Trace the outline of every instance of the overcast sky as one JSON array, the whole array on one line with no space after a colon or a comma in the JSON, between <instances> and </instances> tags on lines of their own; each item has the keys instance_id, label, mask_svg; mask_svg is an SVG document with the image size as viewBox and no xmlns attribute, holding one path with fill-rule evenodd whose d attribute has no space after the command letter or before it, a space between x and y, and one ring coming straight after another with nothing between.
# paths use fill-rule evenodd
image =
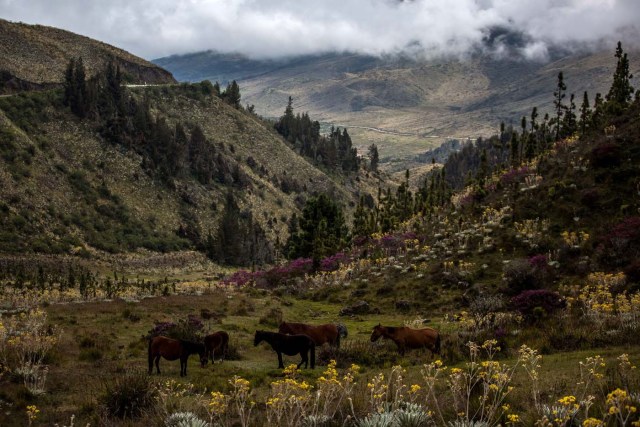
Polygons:
<instances>
[{"instance_id":1,"label":"overcast sky","mask_svg":"<svg viewBox=\"0 0 640 427\"><path fill-rule=\"evenodd\" d=\"M0 0L0 17L8 20L59 27L112 44L148 59L170 55L211 49L223 52L241 52L253 57L267 57L333 51L353 51L375 54L412 50L430 56L448 54L463 56L480 45L488 30L497 26L520 30L525 36L520 51L530 58L544 58L549 47L555 44L577 46L612 45L621 38L627 46L640 41L640 0L408 0L403 2L398 0ZM498 42L492 49L499 53L502 47Z\"/></svg>"}]
</instances>

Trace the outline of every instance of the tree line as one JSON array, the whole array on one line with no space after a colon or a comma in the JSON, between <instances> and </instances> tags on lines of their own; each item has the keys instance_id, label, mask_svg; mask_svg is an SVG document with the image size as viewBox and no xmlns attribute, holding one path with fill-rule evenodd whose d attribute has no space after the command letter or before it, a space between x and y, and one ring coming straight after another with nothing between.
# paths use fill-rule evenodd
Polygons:
<instances>
[{"instance_id":1,"label":"tree line","mask_svg":"<svg viewBox=\"0 0 640 427\"><path fill-rule=\"evenodd\" d=\"M277 132L285 139L294 146L297 151L303 156L309 158L313 161L326 167L331 170L346 172L358 171L359 163L357 149L352 146L352 141L346 128L341 130L332 126L328 136L320 135L320 122L311 120L308 113L294 114L292 103L293 99L289 97L285 112L274 125Z\"/></svg>"},{"instance_id":2,"label":"tree line","mask_svg":"<svg viewBox=\"0 0 640 427\"><path fill-rule=\"evenodd\" d=\"M625 111L633 100L634 94L638 97L631 83L632 76L630 72L628 57L619 41L615 51L616 65L611 86L605 97L600 93L596 94L591 104L588 92L583 93L581 105L577 107L576 95L572 93L567 97L567 86L563 72L559 72L555 89L553 93L553 109L551 114L546 114L540 119L537 106L533 108L530 116L522 116L519 127L501 125L499 134L486 139L481 137L474 143L464 145L459 151L451 154L443 165L448 185L455 189L459 189L467 185L476 185L482 190L486 179L493 171L517 166L532 159L551 147L554 142L573 136L581 136L596 132L601 132L610 120Z\"/></svg>"}]
</instances>

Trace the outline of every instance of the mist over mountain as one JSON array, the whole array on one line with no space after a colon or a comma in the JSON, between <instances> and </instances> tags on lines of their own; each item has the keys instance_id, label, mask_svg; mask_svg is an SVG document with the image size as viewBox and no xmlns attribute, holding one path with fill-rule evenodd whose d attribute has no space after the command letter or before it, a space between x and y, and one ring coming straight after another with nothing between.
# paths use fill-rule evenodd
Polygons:
<instances>
[{"instance_id":1,"label":"mist over mountain","mask_svg":"<svg viewBox=\"0 0 640 427\"><path fill-rule=\"evenodd\" d=\"M633 0L543 0L539 1L463 0L453 2L445 0L418 0L407 2L384 0L328 0L321 2L290 0L240 0L225 2L214 2L135 0L96 1L68 0L61 1L35 0L20 2L0 0L0 16L6 19L57 26L120 46L143 57L152 58L210 50L226 53L239 52L252 58L275 58L332 52L354 52L376 56L406 52L425 58L464 57L487 48L498 55L513 48L520 56L535 59L548 58L553 49L560 48L574 51L612 46L618 39L640 40L638 28L640 3Z\"/></svg>"}]
</instances>

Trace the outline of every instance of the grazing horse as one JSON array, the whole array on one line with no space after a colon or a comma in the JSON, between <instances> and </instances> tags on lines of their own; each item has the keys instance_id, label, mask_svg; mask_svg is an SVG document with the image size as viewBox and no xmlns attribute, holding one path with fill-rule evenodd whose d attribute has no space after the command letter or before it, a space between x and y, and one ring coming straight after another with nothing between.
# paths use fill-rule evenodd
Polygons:
<instances>
[{"instance_id":1,"label":"grazing horse","mask_svg":"<svg viewBox=\"0 0 640 427\"><path fill-rule=\"evenodd\" d=\"M152 374L154 359L157 373L160 374L159 362L161 357L167 360L172 361L180 359L180 376L186 376L187 372L187 363L188 357L192 354L199 353L201 366L204 367L208 361L207 355L204 344L181 340L172 339L164 336L157 336L149 339L148 354L149 374Z\"/></svg>"},{"instance_id":2,"label":"grazing horse","mask_svg":"<svg viewBox=\"0 0 640 427\"><path fill-rule=\"evenodd\" d=\"M308 366L308 355L310 352L310 360L311 368L315 369L315 343L309 336L300 334L296 335L289 335L280 333L263 331L255 331L254 346L257 346L261 341L266 341L278 355L279 368L284 369L282 357L283 353L287 355L292 356L297 354L301 354L301 361L297 366L298 370L304 362L306 369Z\"/></svg>"},{"instance_id":3,"label":"grazing horse","mask_svg":"<svg viewBox=\"0 0 640 427\"><path fill-rule=\"evenodd\" d=\"M229 336L227 332L223 331L219 331L205 336L204 341L205 349L206 347L207 356L211 358L212 364L215 363L215 354L217 353L221 355L221 362L223 361L228 350Z\"/></svg>"},{"instance_id":4,"label":"grazing horse","mask_svg":"<svg viewBox=\"0 0 640 427\"><path fill-rule=\"evenodd\" d=\"M439 332L433 328L414 329L407 327L386 327L379 324L372 329L371 342L375 342L381 337L392 340L397 346L400 354L404 355L406 349L427 348L434 354L439 354L441 340Z\"/></svg>"},{"instance_id":5,"label":"grazing horse","mask_svg":"<svg viewBox=\"0 0 640 427\"><path fill-rule=\"evenodd\" d=\"M340 337L342 336L347 337L347 331L344 325L327 324L317 325L317 326L298 323L282 322L279 326L279 331L280 333L292 335L301 334L309 336L314 342L316 346L320 346L325 343L329 343L329 345L339 348L340 344Z\"/></svg>"}]
</instances>

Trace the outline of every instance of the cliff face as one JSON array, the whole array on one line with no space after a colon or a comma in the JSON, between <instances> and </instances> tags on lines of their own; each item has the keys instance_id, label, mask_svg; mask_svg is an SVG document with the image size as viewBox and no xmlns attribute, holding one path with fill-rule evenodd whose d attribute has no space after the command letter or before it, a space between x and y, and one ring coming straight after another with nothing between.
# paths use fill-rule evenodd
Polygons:
<instances>
[{"instance_id":1,"label":"cliff face","mask_svg":"<svg viewBox=\"0 0 640 427\"><path fill-rule=\"evenodd\" d=\"M88 76L91 76L103 68L108 61L112 61L119 65L123 72L127 81L133 83L152 83L156 84L176 82L171 73L141 58L135 56L123 50L101 42L60 29L44 26L15 23L0 19L0 92L9 93L23 90L44 89L58 85L62 82L64 71L70 59L82 57Z\"/></svg>"}]
</instances>

